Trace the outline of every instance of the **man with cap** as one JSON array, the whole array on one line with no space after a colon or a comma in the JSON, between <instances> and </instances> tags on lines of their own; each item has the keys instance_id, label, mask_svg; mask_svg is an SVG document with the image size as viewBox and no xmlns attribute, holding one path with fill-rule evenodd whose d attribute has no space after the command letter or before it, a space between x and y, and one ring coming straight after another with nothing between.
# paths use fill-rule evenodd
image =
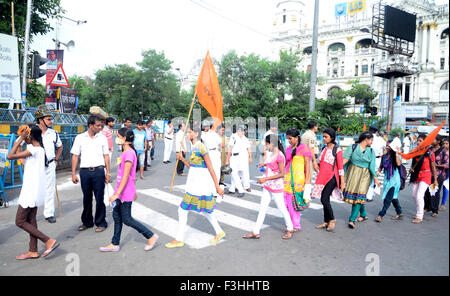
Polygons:
<instances>
[{"instance_id":1,"label":"man with cap","mask_svg":"<svg viewBox=\"0 0 450 296\"><path fill-rule=\"evenodd\" d=\"M370 125L369 130L373 135L374 136L373 141L371 147L375 153L376 159L376 164L375 171L379 171L378 170L381 164L381 158L383 154L384 150L386 146L386 141L379 135L379 131L377 127L375 126L371 126ZM374 189L375 185L373 179L372 182L369 188L367 195L367 201L369 202L373 201Z\"/></svg>"},{"instance_id":2,"label":"man with cap","mask_svg":"<svg viewBox=\"0 0 450 296\"><path fill-rule=\"evenodd\" d=\"M47 191L43 214L46 220L50 223L55 223L56 221L54 215L55 207L54 203L56 180L56 167L63 151L63 145L57 132L51 128L53 124L53 115L46 105L41 105L36 108L35 117L38 125L42 131L42 139L48 162L48 166L46 167Z\"/></svg>"},{"instance_id":3,"label":"man with cap","mask_svg":"<svg viewBox=\"0 0 450 296\"><path fill-rule=\"evenodd\" d=\"M250 182L248 173L249 169L249 166L252 162L252 156L250 143L245 136L245 126L239 126L236 132L230 137L229 144L228 154L227 156L226 165L230 165L232 170L231 175L231 184L230 188L226 188L225 193L234 193L237 187L238 193L237 197L244 197L244 189L250 192Z\"/></svg>"}]
</instances>

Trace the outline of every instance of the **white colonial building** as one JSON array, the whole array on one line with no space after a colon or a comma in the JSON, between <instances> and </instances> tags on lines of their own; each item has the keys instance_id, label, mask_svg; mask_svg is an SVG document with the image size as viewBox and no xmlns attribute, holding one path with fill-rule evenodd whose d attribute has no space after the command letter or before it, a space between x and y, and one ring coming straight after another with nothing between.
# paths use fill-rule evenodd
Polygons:
<instances>
[{"instance_id":1,"label":"white colonial building","mask_svg":"<svg viewBox=\"0 0 450 296\"><path fill-rule=\"evenodd\" d=\"M349 1L345 3L338 3L333 9L338 16L319 20L318 49L317 69L318 73L317 98L328 98L333 89L350 89L350 80L359 79L361 84L367 84L381 95L373 104L381 109L387 107L388 80L373 75L391 59L385 51L371 47L372 5L375 1ZM428 119L439 122L448 117L449 93L449 4L437 5L433 1L419 0L392 0L384 3L416 15L417 23L414 54L408 63L415 66L416 71L414 75L396 79L396 94L401 96L402 104L417 108L424 114L428 114ZM272 53L275 58L280 50L299 49L304 55L300 70L308 71L311 65L312 31L312 17L314 13L314 1L276 1L272 37ZM353 102L349 112L360 112L363 105L359 102ZM345 17L340 9L342 4L346 5ZM420 118L407 112L407 118ZM325 2L322 0L320 10L324 9ZM401 56L396 58L407 61L406 57Z\"/></svg>"}]
</instances>

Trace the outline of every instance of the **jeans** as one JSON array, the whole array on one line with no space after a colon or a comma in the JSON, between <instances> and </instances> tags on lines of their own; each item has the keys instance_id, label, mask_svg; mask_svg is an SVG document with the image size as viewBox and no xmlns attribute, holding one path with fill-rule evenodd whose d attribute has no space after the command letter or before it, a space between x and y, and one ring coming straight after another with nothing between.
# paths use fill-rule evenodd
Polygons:
<instances>
[{"instance_id":1,"label":"jeans","mask_svg":"<svg viewBox=\"0 0 450 296\"><path fill-rule=\"evenodd\" d=\"M119 245L121 236L122 228L123 224L133 228L143 235L146 239L150 239L154 235L153 232L133 218L132 219L131 212L132 202L123 202L119 199L116 199L116 204L113 209L114 229L114 235L112 239L112 245Z\"/></svg>"},{"instance_id":2,"label":"jeans","mask_svg":"<svg viewBox=\"0 0 450 296\"><path fill-rule=\"evenodd\" d=\"M106 216L106 207L104 203L105 174L104 167L100 167L91 172L89 169L80 168L80 176L81 186L83 194L83 210L81 218L83 225L87 227L93 227L95 222L96 227L107 227ZM92 199L94 193L96 202L95 221L94 220L92 210Z\"/></svg>"},{"instance_id":3,"label":"jeans","mask_svg":"<svg viewBox=\"0 0 450 296\"><path fill-rule=\"evenodd\" d=\"M399 203L398 199L393 199L394 195L395 189L393 186L388 192L384 200L383 208L382 209L379 213L378 215L382 217L385 215L391 203L393 204L397 214L398 215L402 214L402 210Z\"/></svg>"},{"instance_id":4,"label":"jeans","mask_svg":"<svg viewBox=\"0 0 450 296\"><path fill-rule=\"evenodd\" d=\"M324 222L328 223L329 222L335 219L331 205L330 198L333 191L336 187L337 186L337 182L335 176L333 176L331 180L326 184L322 191L321 198L321 202L323 206L324 216Z\"/></svg>"}]
</instances>

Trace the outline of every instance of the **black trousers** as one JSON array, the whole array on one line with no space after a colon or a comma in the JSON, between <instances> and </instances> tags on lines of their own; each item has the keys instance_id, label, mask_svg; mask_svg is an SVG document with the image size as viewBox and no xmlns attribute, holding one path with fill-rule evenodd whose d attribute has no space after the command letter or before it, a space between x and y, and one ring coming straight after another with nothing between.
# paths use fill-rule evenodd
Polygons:
<instances>
[{"instance_id":1,"label":"black trousers","mask_svg":"<svg viewBox=\"0 0 450 296\"><path fill-rule=\"evenodd\" d=\"M105 174L104 167L99 167L92 171L88 169L82 168L80 170L80 176L81 186L83 194L83 211L81 217L82 222L84 226L89 227L93 227L95 223L96 227L107 227L106 216L106 207L104 203ZM96 205L95 216L95 220L93 217L93 195L95 196Z\"/></svg>"},{"instance_id":2,"label":"black trousers","mask_svg":"<svg viewBox=\"0 0 450 296\"><path fill-rule=\"evenodd\" d=\"M336 187L337 186L337 182L335 176L333 176L331 180L327 183L322 191L321 198L321 202L323 206L324 214L324 222L328 223L329 222L335 219L333 211L331 205L330 198L333 191Z\"/></svg>"},{"instance_id":3,"label":"black trousers","mask_svg":"<svg viewBox=\"0 0 450 296\"><path fill-rule=\"evenodd\" d=\"M445 180L442 176L438 176L438 182L439 186L437 191L434 196L431 196L429 189L426 190L424 198L425 203L424 205L424 209L432 212L438 214L440 201L440 195L441 189Z\"/></svg>"},{"instance_id":4,"label":"black trousers","mask_svg":"<svg viewBox=\"0 0 450 296\"><path fill-rule=\"evenodd\" d=\"M176 171L177 169L177 174L182 174L184 170L185 165L183 161L179 160L177 166ZM182 151L182 155L184 159L185 158L187 153ZM179 153L178 151L177 154Z\"/></svg>"}]
</instances>

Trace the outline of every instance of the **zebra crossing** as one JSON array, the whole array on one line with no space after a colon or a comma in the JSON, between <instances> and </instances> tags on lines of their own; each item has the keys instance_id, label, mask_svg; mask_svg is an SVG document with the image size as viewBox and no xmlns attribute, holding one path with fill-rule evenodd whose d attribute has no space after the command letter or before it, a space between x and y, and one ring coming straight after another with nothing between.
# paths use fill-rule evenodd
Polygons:
<instances>
[{"instance_id":1,"label":"zebra crossing","mask_svg":"<svg viewBox=\"0 0 450 296\"><path fill-rule=\"evenodd\" d=\"M149 226L153 231L165 234L170 237L175 238L178 226L178 208L183 198L185 192L186 186L183 184L174 186L172 192L169 192L169 186L155 188L141 189L137 189L138 200L133 203L132 212L132 216L139 221ZM243 232L243 233L252 231L256 222L256 218L260 207L260 199L263 193L262 185L257 183L255 180L251 180L252 189L251 192L245 192L244 198L238 198L233 195L225 194L222 202L217 204L215 211L216 216L220 225L226 225ZM186 226L185 241L185 245L194 249L200 249L213 246L209 241L214 235L212 229L208 230L201 230L189 224ZM272 202L267 209L266 223L267 221L267 215L278 219L276 223L283 224L284 221L281 213ZM319 199L313 199L305 213L309 211L322 211L323 207ZM108 198L114 191L113 186L109 183L105 189L105 196L104 201L106 206L112 211ZM77 186L68 181L67 183L59 185L59 190L63 191L68 190ZM382 172L378 177L382 184L385 176ZM338 204L343 204L342 201L331 199L331 202ZM314 184L318 174L314 172L312 182ZM270 227L268 224L263 224L262 229ZM263 176L254 176L256 180ZM409 170L409 165L405 164L407 170ZM201 215L192 211L193 215ZM227 241L225 237L221 242Z\"/></svg>"}]
</instances>

